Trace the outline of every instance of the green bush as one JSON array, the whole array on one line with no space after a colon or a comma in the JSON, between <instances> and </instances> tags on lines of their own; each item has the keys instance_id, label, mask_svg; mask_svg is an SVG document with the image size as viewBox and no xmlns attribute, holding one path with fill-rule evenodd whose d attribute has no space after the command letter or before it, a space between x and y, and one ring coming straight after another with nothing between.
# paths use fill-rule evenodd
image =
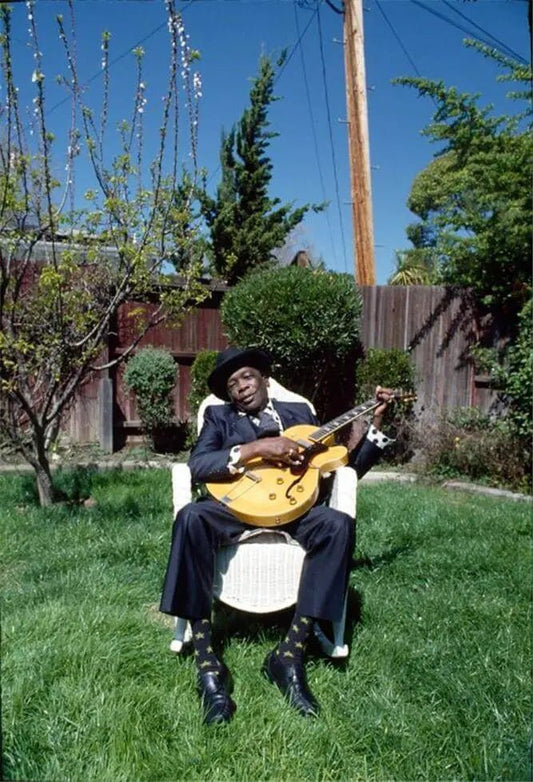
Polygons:
<instances>
[{"instance_id":1,"label":"green bush","mask_svg":"<svg viewBox=\"0 0 533 782\"><path fill-rule=\"evenodd\" d=\"M192 415L196 415L202 401L211 393L206 380L214 368L216 357L218 352L210 350L202 350L196 356L191 366L190 375L190 391L188 397L188 403Z\"/></svg>"},{"instance_id":2,"label":"green bush","mask_svg":"<svg viewBox=\"0 0 533 782\"><path fill-rule=\"evenodd\" d=\"M124 381L127 388L135 394L139 416L145 431L152 435L156 430L164 428L172 424L174 416L171 395L176 379L177 369L175 362L171 354L166 350L149 347L139 351L128 361L124 374Z\"/></svg>"},{"instance_id":3,"label":"green bush","mask_svg":"<svg viewBox=\"0 0 533 782\"><path fill-rule=\"evenodd\" d=\"M434 422L420 424L413 443L420 449L419 461L424 470L440 478L458 478L526 492L531 490L530 460L525 451L526 447L513 426L507 420L494 420L476 408L465 407L443 412Z\"/></svg>"},{"instance_id":4,"label":"green bush","mask_svg":"<svg viewBox=\"0 0 533 782\"><path fill-rule=\"evenodd\" d=\"M217 351L207 350L202 350L196 356L191 366L190 375L190 381L191 385L188 397L188 403L191 415L190 419L187 423L187 430L185 444L186 448L191 448L197 439L197 433L196 416L201 403L207 396L211 393L207 383L207 379L209 375L214 368Z\"/></svg>"},{"instance_id":5,"label":"green bush","mask_svg":"<svg viewBox=\"0 0 533 782\"><path fill-rule=\"evenodd\" d=\"M502 377L504 393L509 397L509 417L519 436L525 439L530 443L533 435L533 424L531 396L533 388L533 298L524 307L519 316L519 332L515 344L510 347L508 355L508 365Z\"/></svg>"},{"instance_id":6,"label":"green bush","mask_svg":"<svg viewBox=\"0 0 533 782\"><path fill-rule=\"evenodd\" d=\"M531 401L531 393L533 389L533 299L529 299L519 314L517 325L517 334L515 339L509 346L489 347L476 346L470 349L477 371L490 375L492 386L500 391L507 408L507 420L515 428L517 435L530 441L533 436L533 413Z\"/></svg>"},{"instance_id":7,"label":"green bush","mask_svg":"<svg viewBox=\"0 0 533 782\"><path fill-rule=\"evenodd\" d=\"M359 362L356 372L356 378L357 398L358 402L362 402L373 397L376 386L380 385L396 389L400 389L407 393L415 391L415 369L412 364L408 353L398 349L384 349L372 348L367 351L363 360Z\"/></svg>"},{"instance_id":8,"label":"green bush","mask_svg":"<svg viewBox=\"0 0 533 782\"><path fill-rule=\"evenodd\" d=\"M408 353L399 349L389 349L371 348L366 353L364 359L359 362L356 371L356 397L358 404L374 397L375 389L378 385L400 390L408 394L415 391L416 373ZM413 402L407 402L392 408L387 417L385 428L388 434L395 438L395 442L384 452L384 461L390 464L398 464L408 461L413 453L411 443L411 433L414 420Z\"/></svg>"},{"instance_id":9,"label":"green bush","mask_svg":"<svg viewBox=\"0 0 533 782\"><path fill-rule=\"evenodd\" d=\"M356 358L359 352L359 334L362 305L361 296L350 275L298 267L289 267L261 270L251 273L225 295L221 309L221 317L231 343L243 347L257 346L266 350L272 355L274 363L273 374L279 381L313 401L321 418L330 413L335 415L349 407L353 399L354 387L353 376Z\"/></svg>"}]
</instances>

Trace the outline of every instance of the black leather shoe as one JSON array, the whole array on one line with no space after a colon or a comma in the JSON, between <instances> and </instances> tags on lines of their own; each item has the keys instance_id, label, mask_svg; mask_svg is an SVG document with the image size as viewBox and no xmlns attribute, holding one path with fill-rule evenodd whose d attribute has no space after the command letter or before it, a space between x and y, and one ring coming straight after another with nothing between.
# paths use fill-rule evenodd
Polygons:
<instances>
[{"instance_id":1,"label":"black leather shoe","mask_svg":"<svg viewBox=\"0 0 533 782\"><path fill-rule=\"evenodd\" d=\"M198 681L197 685L204 713L204 723L208 725L225 723L230 721L235 710L236 710L236 705L229 695L230 685L230 677L228 669L224 666L218 670L203 672L198 672Z\"/></svg>"},{"instance_id":2,"label":"black leather shoe","mask_svg":"<svg viewBox=\"0 0 533 782\"><path fill-rule=\"evenodd\" d=\"M291 706L304 716L317 717L319 712L319 705L310 690L306 680L305 670L302 662L293 662L285 663L273 650L267 656L263 664L262 670L268 679L277 686L286 698Z\"/></svg>"}]
</instances>

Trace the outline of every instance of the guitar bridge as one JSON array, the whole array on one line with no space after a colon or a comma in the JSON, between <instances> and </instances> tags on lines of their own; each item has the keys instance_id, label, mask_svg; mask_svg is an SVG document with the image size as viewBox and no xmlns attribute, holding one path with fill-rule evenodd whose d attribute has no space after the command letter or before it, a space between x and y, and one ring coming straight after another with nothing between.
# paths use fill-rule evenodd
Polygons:
<instances>
[{"instance_id":1,"label":"guitar bridge","mask_svg":"<svg viewBox=\"0 0 533 782\"><path fill-rule=\"evenodd\" d=\"M250 485L241 485L242 478L245 477L250 479L254 483L258 483L262 480L261 476L250 471L246 471L241 477L241 481L240 481L222 497L218 500L225 505L229 505L237 499L250 488Z\"/></svg>"}]
</instances>

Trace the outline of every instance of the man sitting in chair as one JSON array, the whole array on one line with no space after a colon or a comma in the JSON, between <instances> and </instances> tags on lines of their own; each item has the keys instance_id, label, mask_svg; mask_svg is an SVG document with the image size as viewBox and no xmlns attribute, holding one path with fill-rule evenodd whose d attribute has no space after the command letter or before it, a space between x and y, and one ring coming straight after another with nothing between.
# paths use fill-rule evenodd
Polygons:
<instances>
[{"instance_id":1,"label":"man sitting in chair","mask_svg":"<svg viewBox=\"0 0 533 782\"><path fill-rule=\"evenodd\" d=\"M208 379L210 390L230 404L209 406L206 410L204 424L189 461L193 481L203 483L224 480L244 471L246 464L257 457L297 468L303 459L295 442L282 434L285 429L298 424L319 425L309 406L303 402L285 402L269 399L268 385L271 366L269 356L261 350L230 347L217 355L215 368ZM222 503L212 499L203 499L187 505L178 512L175 522L160 608L163 612L188 619L191 623L194 652L198 671L198 688L206 724L229 722L236 707L231 697L229 672L213 650L211 638L211 618L215 555L220 546L234 543L248 526L236 518ZM338 621L342 615L354 543L354 518L323 504L317 504L298 518L285 525L284 530L302 546L306 553L300 581L294 617L286 636L264 660L263 672L280 690L294 708L304 716L317 716L319 707L307 684L304 665L304 651L314 620ZM392 395L390 390L377 387L375 399L383 403L376 408L369 434L350 455L350 462L360 478L375 464L389 440L380 431L381 421Z\"/></svg>"}]
</instances>

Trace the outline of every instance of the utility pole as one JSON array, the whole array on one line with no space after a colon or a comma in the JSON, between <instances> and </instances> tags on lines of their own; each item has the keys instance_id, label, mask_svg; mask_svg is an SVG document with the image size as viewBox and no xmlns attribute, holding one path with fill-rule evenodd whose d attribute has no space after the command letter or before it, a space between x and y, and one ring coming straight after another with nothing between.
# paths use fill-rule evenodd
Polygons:
<instances>
[{"instance_id":1,"label":"utility pole","mask_svg":"<svg viewBox=\"0 0 533 782\"><path fill-rule=\"evenodd\" d=\"M352 219L354 238L355 264L355 278L358 285L375 285L375 271L370 166L367 100L364 48L362 0L344 0L344 46L349 138L348 136L351 185Z\"/></svg>"}]
</instances>

